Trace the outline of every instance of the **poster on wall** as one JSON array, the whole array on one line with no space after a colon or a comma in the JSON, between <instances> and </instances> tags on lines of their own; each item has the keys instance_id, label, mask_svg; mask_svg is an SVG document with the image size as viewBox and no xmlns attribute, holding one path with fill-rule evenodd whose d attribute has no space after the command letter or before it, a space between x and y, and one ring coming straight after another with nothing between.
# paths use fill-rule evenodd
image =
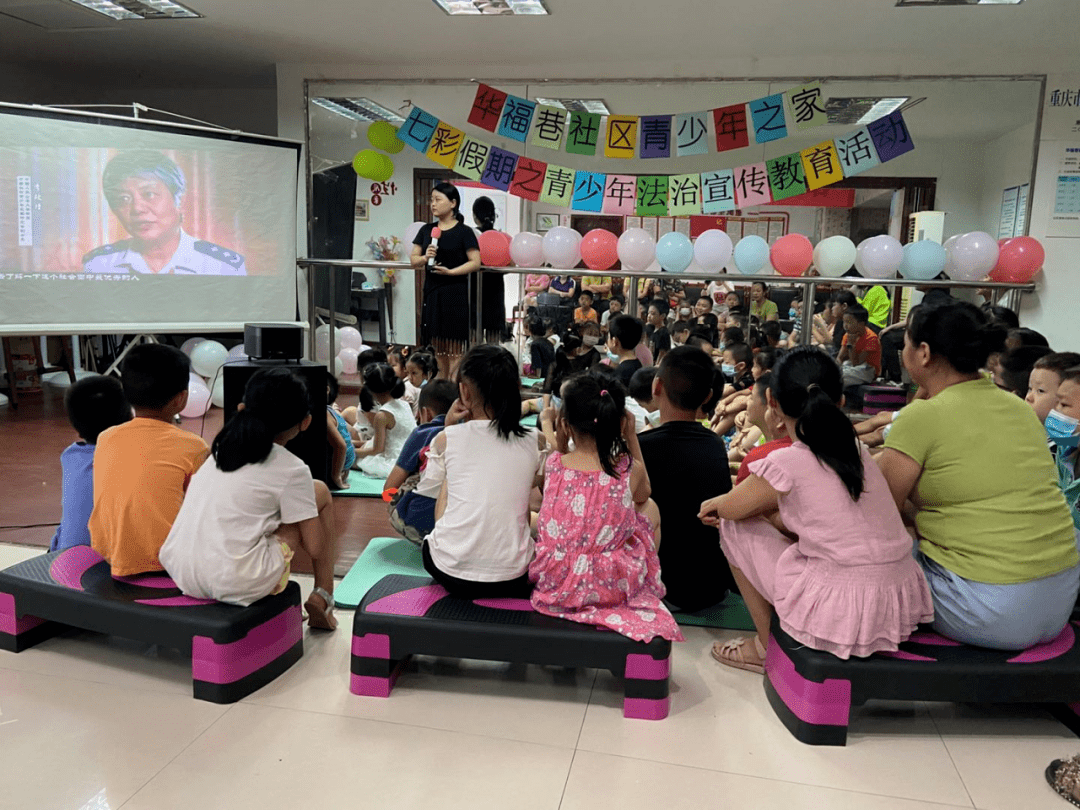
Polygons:
<instances>
[{"instance_id":1,"label":"poster on wall","mask_svg":"<svg viewBox=\"0 0 1080 810\"><path fill-rule=\"evenodd\" d=\"M999 239L1007 239L1016 236L1015 230L1020 190L1018 186L1004 189L1002 196L997 237Z\"/></svg>"},{"instance_id":2,"label":"poster on wall","mask_svg":"<svg viewBox=\"0 0 1080 810\"><path fill-rule=\"evenodd\" d=\"M1080 237L1080 142L1067 142L1059 146L1058 169L1055 184L1055 193L1050 221L1047 230L1047 236L1060 237Z\"/></svg>"}]
</instances>

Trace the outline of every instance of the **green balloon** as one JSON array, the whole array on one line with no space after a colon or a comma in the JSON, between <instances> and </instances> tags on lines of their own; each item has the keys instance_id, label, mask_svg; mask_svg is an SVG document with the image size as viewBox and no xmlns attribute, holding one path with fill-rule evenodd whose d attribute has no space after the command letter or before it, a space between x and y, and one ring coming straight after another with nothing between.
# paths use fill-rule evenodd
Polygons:
<instances>
[{"instance_id":1,"label":"green balloon","mask_svg":"<svg viewBox=\"0 0 1080 810\"><path fill-rule=\"evenodd\" d=\"M392 160L387 156L376 153L377 157L380 159L379 164L369 178L376 182L386 182L393 174L395 168Z\"/></svg>"},{"instance_id":2,"label":"green balloon","mask_svg":"<svg viewBox=\"0 0 1080 810\"><path fill-rule=\"evenodd\" d=\"M388 158L372 150L363 150L354 155L353 166L354 170L359 177L376 180L375 174L379 172L383 166L382 161Z\"/></svg>"},{"instance_id":3,"label":"green balloon","mask_svg":"<svg viewBox=\"0 0 1080 810\"><path fill-rule=\"evenodd\" d=\"M390 154L399 153L406 145L397 137L397 129L390 123L383 121L372 122L367 131L367 137L371 145Z\"/></svg>"}]
</instances>

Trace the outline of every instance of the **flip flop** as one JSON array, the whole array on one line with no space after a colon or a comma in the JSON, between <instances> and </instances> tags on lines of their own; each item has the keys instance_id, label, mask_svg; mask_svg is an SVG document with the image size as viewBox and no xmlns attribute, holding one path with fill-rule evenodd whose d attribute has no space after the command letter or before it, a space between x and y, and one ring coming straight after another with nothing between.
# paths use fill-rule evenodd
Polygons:
<instances>
[{"instance_id":1,"label":"flip flop","mask_svg":"<svg viewBox=\"0 0 1080 810\"><path fill-rule=\"evenodd\" d=\"M711 649L711 655L715 660L724 665L753 672L763 675L765 671L763 663L756 663L746 660L743 648L750 639L742 636L725 642L715 642ZM764 661L765 653L756 637L752 639L757 652L761 660Z\"/></svg>"},{"instance_id":2,"label":"flip flop","mask_svg":"<svg viewBox=\"0 0 1080 810\"><path fill-rule=\"evenodd\" d=\"M335 604L333 596L321 587L316 587L305 603L304 607L307 613L308 626L313 629L330 630L336 630L338 622L333 615ZM325 603L325 607L314 601L311 596L320 596Z\"/></svg>"},{"instance_id":3,"label":"flip flop","mask_svg":"<svg viewBox=\"0 0 1080 810\"><path fill-rule=\"evenodd\" d=\"M1065 760L1059 759L1054 760L1046 767L1045 776L1047 782L1054 791L1065 800L1076 807L1080 807L1080 801L1071 792L1076 789L1080 775L1080 754ZM1059 780L1059 775L1063 766L1070 766L1073 773L1069 777L1070 784L1062 784Z\"/></svg>"}]
</instances>

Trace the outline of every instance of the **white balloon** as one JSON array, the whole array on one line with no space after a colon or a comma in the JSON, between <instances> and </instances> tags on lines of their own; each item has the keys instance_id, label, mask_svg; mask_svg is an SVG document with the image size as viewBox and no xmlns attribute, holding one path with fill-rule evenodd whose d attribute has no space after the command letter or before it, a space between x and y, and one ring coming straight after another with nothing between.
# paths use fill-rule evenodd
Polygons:
<instances>
[{"instance_id":1,"label":"white balloon","mask_svg":"<svg viewBox=\"0 0 1080 810\"><path fill-rule=\"evenodd\" d=\"M208 339L201 337L194 337L186 340L181 347L181 351L190 357L195 347L201 343L206 341Z\"/></svg>"},{"instance_id":2,"label":"white balloon","mask_svg":"<svg viewBox=\"0 0 1080 810\"><path fill-rule=\"evenodd\" d=\"M358 367L358 358L359 352L355 349L347 347L342 349L338 356L342 363L343 372L347 374L353 374L357 373Z\"/></svg>"},{"instance_id":3,"label":"white balloon","mask_svg":"<svg viewBox=\"0 0 1080 810\"><path fill-rule=\"evenodd\" d=\"M512 260L517 267L540 267L544 261L543 240L540 235L528 232L522 232L517 234L511 239L510 252Z\"/></svg>"},{"instance_id":4,"label":"white balloon","mask_svg":"<svg viewBox=\"0 0 1080 810\"><path fill-rule=\"evenodd\" d=\"M617 242L617 253L622 264L627 269L633 271L642 271L655 261L655 254L656 240L646 230L639 228L629 228L620 235Z\"/></svg>"},{"instance_id":5,"label":"white balloon","mask_svg":"<svg viewBox=\"0 0 1080 810\"><path fill-rule=\"evenodd\" d=\"M960 236L952 246L953 268L949 276L955 280L970 281L978 281L984 279L996 265L999 253L999 247L996 240L990 234L983 232L972 232Z\"/></svg>"},{"instance_id":6,"label":"white balloon","mask_svg":"<svg viewBox=\"0 0 1080 810\"><path fill-rule=\"evenodd\" d=\"M954 250L956 243L962 234L958 234L948 238L943 245L946 252L946 264L944 271L948 277L953 278L953 274L956 268Z\"/></svg>"},{"instance_id":7,"label":"white balloon","mask_svg":"<svg viewBox=\"0 0 1080 810\"><path fill-rule=\"evenodd\" d=\"M224 408L225 400L224 381L224 377L219 375L213 386L211 393L210 400L213 405L220 408Z\"/></svg>"},{"instance_id":8,"label":"white balloon","mask_svg":"<svg viewBox=\"0 0 1080 810\"><path fill-rule=\"evenodd\" d=\"M363 339L361 334L355 327L349 326L344 326L338 332L340 339L340 344L343 348L358 349L363 343Z\"/></svg>"},{"instance_id":9,"label":"white balloon","mask_svg":"<svg viewBox=\"0 0 1080 810\"><path fill-rule=\"evenodd\" d=\"M218 371L224 363L228 356L228 352L223 345L216 341L209 340L198 344L192 352L191 358L192 366L197 373L206 378L212 378Z\"/></svg>"},{"instance_id":10,"label":"white balloon","mask_svg":"<svg viewBox=\"0 0 1080 810\"><path fill-rule=\"evenodd\" d=\"M886 279L895 277L903 259L903 247L899 241L892 236L884 235L878 235L865 240L858 246L856 258L856 265L864 277L876 279Z\"/></svg>"},{"instance_id":11,"label":"white balloon","mask_svg":"<svg viewBox=\"0 0 1080 810\"><path fill-rule=\"evenodd\" d=\"M544 257L551 266L556 269L572 269L581 261L580 249L581 235L570 228L562 226L556 226L545 234L542 241Z\"/></svg>"},{"instance_id":12,"label":"white balloon","mask_svg":"<svg viewBox=\"0 0 1080 810\"><path fill-rule=\"evenodd\" d=\"M229 350L227 357L230 361L241 360L246 360L248 357L243 343L240 343Z\"/></svg>"},{"instance_id":13,"label":"white balloon","mask_svg":"<svg viewBox=\"0 0 1080 810\"><path fill-rule=\"evenodd\" d=\"M206 413L210 406L211 392L202 380L189 380L188 399L185 407L181 412L181 416L188 418L193 418L202 416Z\"/></svg>"},{"instance_id":14,"label":"white balloon","mask_svg":"<svg viewBox=\"0 0 1080 810\"><path fill-rule=\"evenodd\" d=\"M405 232L403 243L404 249L407 257L411 252L413 243L417 235L426 223L418 221L408 226Z\"/></svg>"},{"instance_id":15,"label":"white balloon","mask_svg":"<svg viewBox=\"0 0 1080 810\"><path fill-rule=\"evenodd\" d=\"M335 357L334 362L334 376L339 379L342 375L344 370L344 366L343 362L340 357Z\"/></svg>"},{"instance_id":16,"label":"white balloon","mask_svg":"<svg viewBox=\"0 0 1080 810\"><path fill-rule=\"evenodd\" d=\"M694 244L694 257L697 264L707 272L720 272L731 258L733 250L733 244L727 233L719 229L709 229L698 236Z\"/></svg>"},{"instance_id":17,"label":"white balloon","mask_svg":"<svg viewBox=\"0 0 1080 810\"><path fill-rule=\"evenodd\" d=\"M814 266L822 277L841 277L853 266L857 258L857 250L855 245L848 237L841 235L834 235L823 240L815 246L813 253Z\"/></svg>"},{"instance_id":18,"label":"white balloon","mask_svg":"<svg viewBox=\"0 0 1080 810\"><path fill-rule=\"evenodd\" d=\"M316 329L316 361L321 362L326 362L331 355L329 344L329 326L324 324ZM340 351L342 347L341 338L341 329L335 330L335 343L333 355L336 356Z\"/></svg>"}]
</instances>

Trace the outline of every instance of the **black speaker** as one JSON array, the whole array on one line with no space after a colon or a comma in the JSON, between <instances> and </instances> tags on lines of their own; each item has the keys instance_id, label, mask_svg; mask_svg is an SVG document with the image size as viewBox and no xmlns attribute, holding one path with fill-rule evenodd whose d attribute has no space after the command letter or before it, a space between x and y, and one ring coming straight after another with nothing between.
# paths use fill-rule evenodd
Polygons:
<instances>
[{"instance_id":1,"label":"black speaker","mask_svg":"<svg viewBox=\"0 0 1080 810\"><path fill-rule=\"evenodd\" d=\"M222 368L224 391L224 409L227 421L236 412L237 406L242 400L246 383L254 373L264 367L287 368L303 380L308 388L312 420L309 428L287 444L286 448L303 460L308 466L314 478L328 483L328 446L326 428L327 388L327 366L307 361L290 362L248 361L225 364Z\"/></svg>"},{"instance_id":2,"label":"black speaker","mask_svg":"<svg viewBox=\"0 0 1080 810\"><path fill-rule=\"evenodd\" d=\"M304 356L303 345L304 331L301 325L266 324L250 323L244 325L244 341L245 353L253 360L299 360Z\"/></svg>"}]
</instances>

